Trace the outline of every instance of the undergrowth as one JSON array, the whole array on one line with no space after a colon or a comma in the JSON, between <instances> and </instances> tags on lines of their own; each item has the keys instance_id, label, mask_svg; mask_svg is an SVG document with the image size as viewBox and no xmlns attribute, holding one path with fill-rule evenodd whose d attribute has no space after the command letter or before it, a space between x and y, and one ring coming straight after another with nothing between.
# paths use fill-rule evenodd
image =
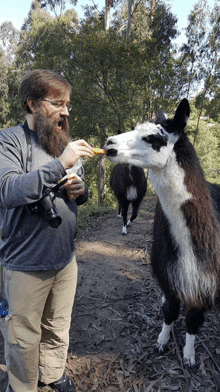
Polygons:
<instances>
[{"instance_id":1,"label":"undergrowth","mask_svg":"<svg viewBox=\"0 0 220 392\"><path fill-rule=\"evenodd\" d=\"M105 214L110 211L114 210L117 206L115 203L113 205L109 206L99 206L91 199L89 199L86 203L78 208L77 226L78 230L80 230L85 229L91 217L100 216L104 215Z\"/></svg>"}]
</instances>

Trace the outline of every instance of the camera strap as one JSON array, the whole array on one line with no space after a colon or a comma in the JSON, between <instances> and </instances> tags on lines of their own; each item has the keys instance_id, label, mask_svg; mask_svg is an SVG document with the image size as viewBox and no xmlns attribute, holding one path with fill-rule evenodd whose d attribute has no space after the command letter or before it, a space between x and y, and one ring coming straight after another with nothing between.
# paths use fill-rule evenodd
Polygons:
<instances>
[{"instance_id":1,"label":"camera strap","mask_svg":"<svg viewBox=\"0 0 220 392\"><path fill-rule=\"evenodd\" d=\"M30 135L30 131L28 127L27 121L25 121L24 125L24 129L27 145L27 154L26 167L26 171L28 174L31 170L32 164L32 145Z\"/></svg>"}]
</instances>

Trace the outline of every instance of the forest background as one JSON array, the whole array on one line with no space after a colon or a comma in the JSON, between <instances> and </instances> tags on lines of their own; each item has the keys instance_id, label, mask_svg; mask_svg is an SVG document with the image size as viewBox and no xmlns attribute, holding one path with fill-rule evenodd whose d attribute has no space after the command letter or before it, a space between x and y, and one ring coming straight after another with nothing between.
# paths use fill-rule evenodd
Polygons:
<instances>
[{"instance_id":1,"label":"forest background","mask_svg":"<svg viewBox=\"0 0 220 392\"><path fill-rule=\"evenodd\" d=\"M138 122L153 121L158 110L162 108L171 117L179 101L184 97L190 99L191 115L187 129L191 141L195 146L208 180L220 185L220 0L216 0L212 10L206 0L199 0L190 12L186 29L186 41L179 46L175 43L179 33L177 29L177 17L172 14L170 5L164 0L106 0L105 8L101 13L95 6L87 6L84 10L84 18L80 19L74 8L77 0L36 0L31 3L30 11L20 30L16 29L11 22L4 22L0 27L0 104L0 128L6 128L24 121L24 115L18 99L18 85L23 75L36 68L46 68L56 71L68 79L74 89L71 100L73 107L69 119L72 139L83 138L93 146L102 147L108 136L131 130ZM85 162L86 182L89 188L90 198L83 211L84 217L101 208L103 212L106 207L116 207L116 200L110 188L109 181L112 165L105 157L96 157ZM149 183L148 194L153 192ZM67 9L67 4L74 6Z\"/></svg>"}]
</instances>

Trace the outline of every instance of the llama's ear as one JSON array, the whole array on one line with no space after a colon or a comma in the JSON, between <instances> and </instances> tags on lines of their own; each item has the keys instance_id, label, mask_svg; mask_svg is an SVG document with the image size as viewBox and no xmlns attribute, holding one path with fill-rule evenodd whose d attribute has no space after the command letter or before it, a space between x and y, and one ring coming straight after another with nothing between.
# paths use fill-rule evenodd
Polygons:
<instances>
[{"instance_id":1,"label":"llama's ear","mask_svg":"<svg viewBox=\"0 0 220 392\"><path fill-rule=\"evenodd\" d=\"M184 129L187 124L190 114L190 108L188 100L184 98L180 103L176 111L174 118L171 125L179 131L185 130Z\"/></svg>"},{"instance_id":2,"label":"llama's ear","mask_svg":"<svg viewBox=\"0 0 220 392\"><path fill-rule=\"evenodd\" d=\"M163 111L163 110L160 109L157 114L157 115L156 119L155 124L161 124L166 120L167 120L168 117L167 116Z\"/></svg>"}]
</instances>

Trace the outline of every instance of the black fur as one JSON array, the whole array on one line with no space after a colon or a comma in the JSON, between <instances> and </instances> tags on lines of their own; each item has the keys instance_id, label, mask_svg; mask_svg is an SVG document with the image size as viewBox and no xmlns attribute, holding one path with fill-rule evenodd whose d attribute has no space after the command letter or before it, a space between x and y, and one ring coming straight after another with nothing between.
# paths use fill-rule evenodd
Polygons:
<instances>
[{"instance_id":1,"label":"black fur","mask_svg":"<svg viewBox=\"0 0 220 392\"><path fill-rule=\"evenodd\" d=\"M219 237L220 189L218 186L210 184L206 181L200 162L192 145L184 132L184 128L186 124L186 120L189 115L189 110L186 104L185 113L178 108L174 120L165 120L162 125L168 133L172 132L179 134L179 138L174 147L177 163L185 171L184 182L188 192L193 196L188 200L182 204L181 208L185 221L190 232L192 243L192 248L198 264L198 281L203 282L211 277L213 280L213 286L219 283L220 256ZM179 289L181 284L178 280L178 276L170 276L171 271L175 271L175 267L179 262L178 258L179 254L178 244L175 240L175 233L171 235L170 223L165 214L159 201L158 202L155 211L155 216L153 234L153 242L151 259L153 272L156 277L165 297L162 307L165 322L168 326L179 317L180 301L183 299L187 307L186 322L186 331L190 334L196 335L203 323L205 310L210 309L213 302L212 296L206 296L207 292L202 291L205 287L202 282L200 290L197 298L182 298ZM184 103L184 99L181 104L183 109ZM187 274L186 270L181 272ZM190 280L190 275L186 278ZM178 115L180 118L178 122Z\"/></svg>"},{"instance_id":2,"label":"black fur","mask_svg":"<svg viewBox=\"0 0 220 392\"><path fill-rule=\"evenodd\" d=\"M118 201L119 205L119 209L118 214L122 213L124 227L128 226L127 225L127 216L129 204L132 203L132 214L130 220L131 223L138 215L138 210L141 202L146 193L147 183L144 171L142 168L137 167L126 164L116 164L113 169L111 175L110 180L110 184ZM137 191L137 197L131 201L127 199L127 191L130 186L134 186ZM130 167L130 174L129 171L129 165Z\"/></svg>"},{"instance_id":3,"label":"black fur","mask_svg":"<svg viewBox=\"0 0 220 392\"><path fill-rule=\"evenodd\" d=\"M146 143L151 144L152 148L157 151L159 152L162 146L167 146L168 139L167 136L163 136L159 134L153 134L146 137L143 137L142 140L144 140Z\"/></svg>"}]
</instances>

